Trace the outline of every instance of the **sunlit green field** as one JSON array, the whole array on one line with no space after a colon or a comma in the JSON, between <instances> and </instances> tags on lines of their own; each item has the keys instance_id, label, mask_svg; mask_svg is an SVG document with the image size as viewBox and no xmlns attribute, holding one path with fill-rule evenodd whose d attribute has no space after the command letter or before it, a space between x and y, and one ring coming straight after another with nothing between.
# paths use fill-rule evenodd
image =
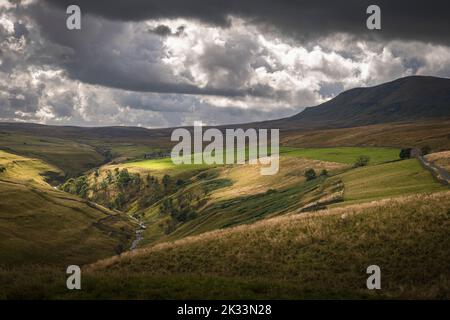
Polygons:
<instances>
[{"instance_id":1,"label":"sunlit green field","mask_svg":"<svg viewBox=\"0 0 450 320\"><path fill-rule=\"evenodd\" d=\"M325 148L303 148L281 147L280 150L280 156L285 156L324 161L341 163L346 164L353 164L360 155L365 155L370 157L370 164L375 164L392 161L399 159L399 149L393 148L385 148L369 147L365 148L355 147ZM209 166L205 164L185 164L177 165L172 162L171 158L165 158L163 159L157 159L134 161L123 164L121 167L135 167L158 171L171 170L176 170L180 171L206 168ZM248 158L248 150L245 150L245 158Z\"/></svg>"},{"instance_id":2,"label":"sunlit green field","mask_svg":"<svg viewBox=\"0 0 450 320\"><path fill-rule=\"evenodd\" d=\"M342 163L349 164L353 164L359 156L364 155L370 157L370 164L382 163L399 159L399 154L400 150L395 148L364 147L348 147L326 148L303 148L281 147L279 152L283 155L303 158Z\"/></svg>"},{"instance_id":3,"label":"sunlit green field","mask_svg":"<svg viewBox=\"0 0 450 320\"><path fill-rule=\"evenodd\" d=\"M129 162L120 165L120 168L126 168L131 169L135 168L147 170L151 173L157 176L163 174L169 174L171 175L194 170L200 170L205 169L211 167L210 165L202 164L174 164L171 158L165 158L161 159L154 159Z\"/></svg>"}]
</instances>

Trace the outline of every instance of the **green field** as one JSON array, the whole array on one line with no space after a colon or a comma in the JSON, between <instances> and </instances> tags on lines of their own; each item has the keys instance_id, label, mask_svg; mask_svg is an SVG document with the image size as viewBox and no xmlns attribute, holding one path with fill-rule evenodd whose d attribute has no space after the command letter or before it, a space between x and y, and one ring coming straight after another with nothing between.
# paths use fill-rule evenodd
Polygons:
<instances>
[{"instance_id":1,"label":"green field","mask_svg":"<svg viewBox=\"0 0 450 320\"><path fill-rule=\"evenodd\" d=\"M212 167L212 166L204 164L183 164L177 165L173 163L171 158L165 158L161 159L156 159L142 160L124 163L119 165L120 168L125 168L132 169L134 168L139 169L143 169L149 173L153 174L157 176L161 175L166 174L172 175L190 171L203 170Z\"/></svg>"},{"instance_id":2,"label":"green field","mask_svg":"<svg viewBox=\"0 0 450 320\"><path fill-rule=\"evenodd\" d=\"M344 197L345 201L367 201L407 194L429 192L434 192L449 189L437 182L432 176L430 172L424 169L416 159L409 159L411 160L400 161L355 169L340 175L345 187Z\"/></svg>"},{"instance_id":3,"label":"green field","mask_svg":"<svg viewBox=\"0 0 450 320\"><path fill-rule=\"evenodd\" d=\"M348 147L326 148L302 148L282 147L280 150L280 154L288 156L334 162L349 164L353 164L359 156L364 155L370 157L370 164L375 164L392 161L399 159L399 154L400 150L395 148L362 147Z\"/></svg>"}]
</instances>

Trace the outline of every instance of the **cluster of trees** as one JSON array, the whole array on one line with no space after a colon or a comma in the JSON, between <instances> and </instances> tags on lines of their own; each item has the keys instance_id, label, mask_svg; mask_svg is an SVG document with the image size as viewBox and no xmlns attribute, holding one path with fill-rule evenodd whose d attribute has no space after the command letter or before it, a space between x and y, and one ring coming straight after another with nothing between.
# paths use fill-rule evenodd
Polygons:
<instances>
[{"instance_id":1,"label":"cluster of trees","mask_svg":"<svg viewBox=\"0 0 450 320\"><path fill-rule=\"evenodd\" d=\"M171 218L166 222L165 229L165 233L168 234L174 231L178 224L194 219L199 215L194 206L199 203L200 198L192 193L189 192L185 193L179 193L175 199L169 197L164 200L160 206L160 215L167 215Z\"/></svg>"},{"instance_id":2,"label":"cluster of trees","mask_svg":"<svg viewBox=\"0 0 450 320\"><path fill-rule=\"evenodd\" d=\"M150 206L166 196L175 192L181 187L187 183L181 179L174 179L167 175L160 179L149 174L143 179L139 173L130 173L126 168L122 169L116 168L113 170L107 170L102 176L97 169L92 176L88 176L84 175L77 178L72 178L66 181L61 187L64 191L101 204L112 209L124 210L127 206L136 201L140 208L145 208Z\"/></svg>"},{"instance_id":3,"label":"cluster of trees","mask_svg":"<svg viewBox=\"0 0 450 320\"><path fill-rule=\"evenodd\" d=\"M170 151L162 150L156 150L145 154L144 157L146 159L159 159L163 158L170 157L171 154Z\"/></svg>"},{"instance_id":4,"label":"cluster of trees","mask_svg":"<svg viewBox=\"0 0 450 320\"><path fill-rule=\"evenodd\" d=\"M149 175L146 176L144 188L141 190L141 194L138 200L138 204L140 208L146 208L157 202L163 198L173 193L174 193L187 183L184 179L174 179L168 175L164 175L162 179L160 180L156 177Z\"/></svg>"},{"instance_id":5,"label":"cluster of trees","mask_svg":"<svg viewBox=\"0 0 450 320\"><path fill-rule=\"evenodd\" d=\"M306 181L310 181L316 179L318 176L315 170L311 168L305 171L304 175L306 179ZM324 177L328 176L328 171L325 169L324 169L320 172L320 176Z\"/></svg>"},{"instance_id":6,"label":"cluster of trees","mask_svg":"<svg viewBox=\"0 0 450 320\"><path fill-rule=\"evenodd\" d=\"M127 202L138 194L141 188L142 180L138 173L134 174L129 173L126 168L121 170L117 167L112 173L109 169L106 173L106 177L100 182L98 181L100 174L98 170L95 171L93 180L89 180L89 176L83 175L76 178L69 179L62 185L61 189L69 193L77 195L85 199L92 200L114 209L122 209Z\"/></svg>"},{"instance_id":7,"label":"cluster of trees","mask_svg":"<svg viewBox=\"0 0 450 320\"><path fill-rule=\"evenodd\" d=\"M370 161L370 157L365 155L362 155L358 157L353 165L354 168L367 166L368 165Z\"/></svg>"},{"instance_id":8,"label":"cluster of trees","mask_svg":"<svg viewBox=\"0 0 450 320\"><path fill-rule=\"evenodd\" d=\"M310 181L315 179L319 176L324 177L328 176L329 174L327 170L325 169L322 170L319 175L317 173L314 169L310 168L305 171L304 176L306 179L306 181ZM363 155L362 155L358 157L353 165L354 168L366 166L368 165L370 161L370 157Z\"/></svg>"},{"instance_id":9,"label":"cluster of trees","mask_svg":"<svg viewBox=\"0 0 450 320\"><path fill-rule=\"evenodd\" d=\"M159 207L159 211L161 215L169 217L164 226L164 232L168 234L174 231L179 224L197 218L198 214L198 209L206 203L206 199L204 197L205 191L201 186L197 186L179 193L171 197L167 197L164 199Z\"/></svg>"},{"instance_id":10,"label":"cluster of trees","mask_svg":"<svg viewBox=\"0 0 450 320\"><path fill-rule=\"evenodd\" d=\"M66 192L77 195L81 197L86 199L88 197L89 185L87 176L81 176L77 178L71 178L69 179L62 185L61 189Z\"/></svg>"},{"instance_id":11,"label":"cluster of trees","mask_svg":"<svg viewBox=\"0 0 450 320\"><path fill-rule=\"evenodd\" d=\"M420 149L407 148L401 149L400 153L399 155L400 159L408 159L414 156L414 152L417 156L418 154L422 155L426 155L430 153L431 151L431 149L428 145L424 146Z\"/></svg>"}]
</instances>

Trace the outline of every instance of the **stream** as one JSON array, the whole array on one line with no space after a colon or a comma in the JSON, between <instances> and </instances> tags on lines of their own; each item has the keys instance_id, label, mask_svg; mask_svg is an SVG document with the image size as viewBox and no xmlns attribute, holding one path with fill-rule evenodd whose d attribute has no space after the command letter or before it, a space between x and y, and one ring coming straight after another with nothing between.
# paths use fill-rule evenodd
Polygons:
<instances>
[{"instance_id":1,"label":"stream","mask_svg":"<svg viewBox=\"0 0 450 320\"><path fill-rule=\"evenodd\" d=\"M130 248L130 251L132 251L136 249L139 243L142 239L142 234L146 228L145 224L141 220L137 220L139 224L139 228L135 231L136 237L133 241Z\"/></svg>"}]
</instances>

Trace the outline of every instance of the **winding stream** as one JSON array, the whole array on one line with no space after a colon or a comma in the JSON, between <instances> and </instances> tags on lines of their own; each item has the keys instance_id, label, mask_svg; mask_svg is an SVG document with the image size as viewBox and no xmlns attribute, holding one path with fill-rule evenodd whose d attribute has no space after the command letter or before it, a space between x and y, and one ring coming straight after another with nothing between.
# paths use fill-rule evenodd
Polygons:
<instances>
[{"instance_id":1,"label":"winding stream","mask_svg":"<svg viewBox=\"0 0 450 320\"><path fill-rule=\"evenodd\" d=\"M146 228L145 224L140 220L138 220L139 226L139 228L135 231L136 237L133 241L129 250L132 251L136 249L140 241L143 239L142 234Z\"/></svg>"}]
</instances>

